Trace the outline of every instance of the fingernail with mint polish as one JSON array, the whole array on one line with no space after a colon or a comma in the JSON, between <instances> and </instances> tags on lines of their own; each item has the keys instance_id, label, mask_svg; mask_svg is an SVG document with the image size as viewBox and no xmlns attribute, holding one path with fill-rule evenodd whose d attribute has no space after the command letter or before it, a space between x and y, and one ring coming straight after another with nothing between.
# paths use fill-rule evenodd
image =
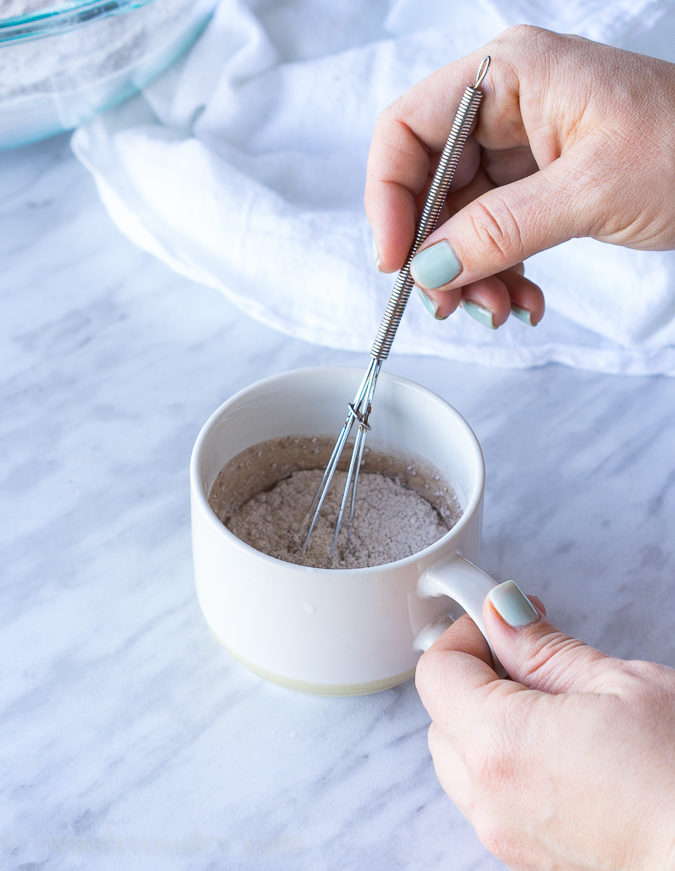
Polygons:
<instances>
[{"instance_id":1,"label":"fingernail with mint polish","mask_svg":"<svg viewBox=\"0 0 675 871\"><path fill-rule=\"evenodd\" d=\"M509 580L496 586L487 594L494 608L506 623L513 628L521 628L532 624L539 619L539 614L529 600L522 592L514 581Z\"/></svg>"},{"instance_id":2,"label":"fingernail with mint polish","mask_svg":"<svg viewBox=\"0 0 675 871\"><path fill-rule=\"evenodd\" d=\"M438 307L436 303L421 290L417 288L418 295L428 312L437 320L445 320L447 316L438 316Z\"/></svg>"},{"instance_id":3,"label":"fingernail with mint polish","mask_svg":"<svg viewBox=\"0 0 675 871\"><path fill-rule=\"evenodd\" d=\"M533 327L537 325L532 321L532 315L530 311L522 307L515 305L511 305L511 314L526 324Z\"/></svg>"},{"instance_id":4,"label":"fingernail with mint polish","mask_svg":"<svg viewBox=\"0 0 675 871\"><path fill-rule=\"evenodd\" d=\"M410 264L410 271L415 282L425 288L432 289L443 286L455 278L461 272L461 265L449 243L445 241L440 241L419 252L412 260Z\"/></svg>"},{"instance_id":5,"label":"fingernail with mint polish","mask_svg":"<svg viewBox=\"0 0 675 871\"><path fill-rule=\"evenodd\" d=\"M462 300L462 309L470 316L479 323L493 330L496 329L493 319L492 312L483 306L469 300Z\"/></svg>"}]
</instances>

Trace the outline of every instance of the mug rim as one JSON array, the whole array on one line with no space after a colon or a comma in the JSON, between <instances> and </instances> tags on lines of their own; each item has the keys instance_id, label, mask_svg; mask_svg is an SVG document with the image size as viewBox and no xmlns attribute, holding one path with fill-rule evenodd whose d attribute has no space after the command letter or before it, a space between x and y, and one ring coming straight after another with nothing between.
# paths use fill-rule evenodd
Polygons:
<instances>
[{"instance_id":1,"label":"mug rim","mask_svg":"<svg viewBox=\"0 0 675 871\"><path fill-rule=\"evenodd\" d=\"M228 408L253 391L295 375L327 374L336 370L362 375L362 367L333 365L305 367L287 370L260 379L240 389L214 410L203 424L193 446L190 463L190 482L191 494L207 517L209 522L215 525L219 533L243 550L259 559L283 566L288 570L297 570L301 572L317 572L333 577L344 575L351 576L355 573L368 574L389 569L398 569L419 561L420 557L429 558L446 544L448 539L458 535L481 504L485 489L485 465L482 447L469 423L448 401L433 391L405 377L389 372L381 372L379 378L397 382L416 391L436 403L440 403L445 410L459 422L478 458L478 479L458 521L440 538L423 549L401 559L376 565L356 568L325 568L291 563L260 551L240 539L225 526L212 509L199 479L198 468L202 446L212 428Z\"/></svg>"}]
</instances>

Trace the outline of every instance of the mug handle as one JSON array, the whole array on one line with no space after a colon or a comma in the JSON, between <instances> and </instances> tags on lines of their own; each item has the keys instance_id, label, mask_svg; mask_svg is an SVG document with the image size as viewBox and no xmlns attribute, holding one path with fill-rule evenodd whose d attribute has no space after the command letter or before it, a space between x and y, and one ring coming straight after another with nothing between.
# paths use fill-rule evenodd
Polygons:
<instances>
[{"instance_id":1,"label":"mug handle","mask_svg":"<svg viewBox=\"0 0 675 871\"><path fill-rule=\"evenodd\" d=\"M417 588L419 595L424 597L448 596L460 605L475 623L488 642L494 663L494 668L501 677L506 677L506 672L489 644L482 617L482 609L485 596L497 583L491 576L465 558L456 554L431 565L419 578ZM454 620L449 616L440 618L424 627L417 635L414 644L416 650L426 651Z\"/></svg>"}]
</instances>

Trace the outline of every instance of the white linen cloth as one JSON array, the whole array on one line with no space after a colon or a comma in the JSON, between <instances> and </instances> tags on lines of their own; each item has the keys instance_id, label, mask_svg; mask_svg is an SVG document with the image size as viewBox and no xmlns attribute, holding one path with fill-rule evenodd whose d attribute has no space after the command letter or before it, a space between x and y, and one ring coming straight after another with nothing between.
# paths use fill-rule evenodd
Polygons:
<instances>
[{"instance_id":1,"label":"white linen cloth","mask_svg":"<svg viewBox=\"0 0 675 871\"><path fill-rule=\"evenodd\" d=\"M204 34L179 63L128 103L108 111L74 133L72 148L93 174L104 203L115 223L130 239L188 277L217 288L249 314L271 326L308 341L368 352L385 308L394 278L377 273L362 198L369 141L376 115L403 91L432 71L480 46L512 23L531 23L674 60L675 6L670 0L572 0L556 5L534 0L396 0L328 2L324 0L222 0ZM636 252L586 239L572 241L530 259L526 273L544 288L548 314L535 330L513 319L493 333L459 311L444 322L434 322L413 293L392 351L427 354L490 365L524 367L553 361L590 370L618 373L675 375L675 258L672 253Z\"/></svg>"}]
</instances>

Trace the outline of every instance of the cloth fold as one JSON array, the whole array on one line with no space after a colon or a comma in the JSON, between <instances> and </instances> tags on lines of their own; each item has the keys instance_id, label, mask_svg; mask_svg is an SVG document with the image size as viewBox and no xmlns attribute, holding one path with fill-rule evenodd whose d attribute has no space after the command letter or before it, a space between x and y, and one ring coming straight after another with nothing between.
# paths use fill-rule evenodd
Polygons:
<instances>
[{"instance_id":1,"label":"cloth fold","mask_svg":"<svg viewBox=\"0 0 675 871\"><path fill-rule=\"evenodd\" d=\"M378 113L402 92L435 69L485 43L510 24L525 21L674 60L675 8L668 0L573 0L552 10L530 0L455 0L452 5L433 0L328 3L324 0L279 3L274 0L222 0L202 37L181 61L132 100L105 113L75 132L72 142L76 155L94 175L102 200L121 232L186 277L217 288L250 315L277 329L309 341L347 349L369 351L394 281L376 271L362 200L366 161L373 126ZM675 374L675 256L670 252L636 252L581 238L530 258L526 273L544 288L548 314L534 331L514 319L493 333L459 312L444 322L433 322L418 300L412 297L392 349L396 353L424 353L487 365L522 367L554 362L597 371L632 374Z\"/></svg>"}]
</instances>

